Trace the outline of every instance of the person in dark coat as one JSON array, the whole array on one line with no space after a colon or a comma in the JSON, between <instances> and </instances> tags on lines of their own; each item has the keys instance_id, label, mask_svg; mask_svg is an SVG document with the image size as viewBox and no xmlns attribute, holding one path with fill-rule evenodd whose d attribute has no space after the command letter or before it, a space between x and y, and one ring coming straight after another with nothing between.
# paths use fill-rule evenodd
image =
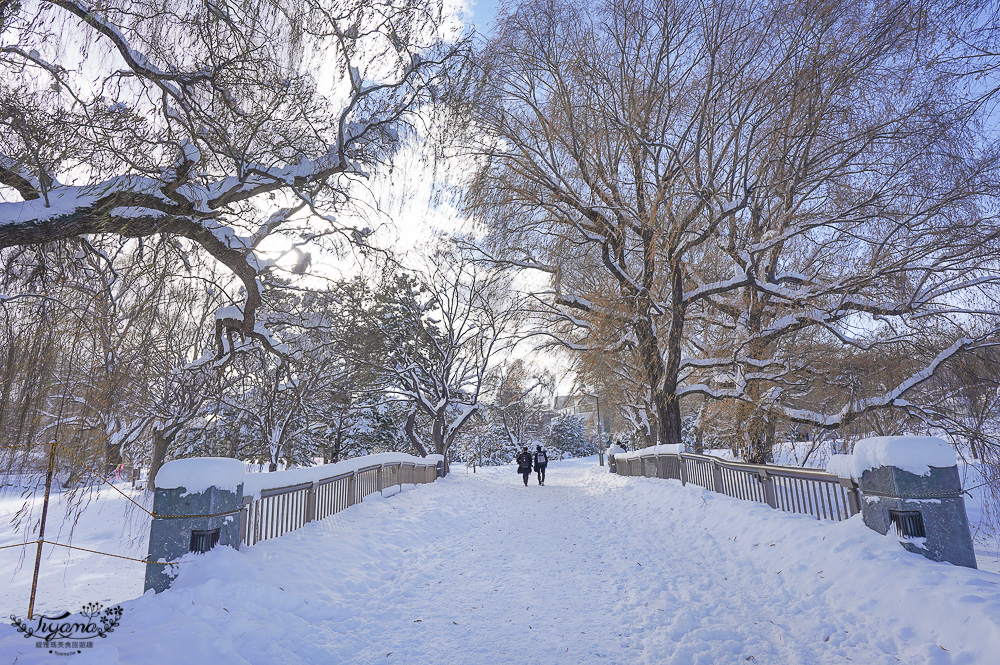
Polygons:
<instances>
[{"instance_id":1,"label":"person in dark coat","mask_svg":"<svg viewBox=\"0 0 1000 665\"><path fill-rule=\"evenodd\" d=\"M518 466L518 471L523 477L524 485L527 486L529 477L532 470L532 456L529 452L527 446L523 446L522 450L518 455L516 459Z\"/></svg>"},{"instance_id":2,"label":"person in dark coat","mask_svg":"<svg viewBox=\"0 0 1000 665\"><path fill-rule=\"evenodd\" d=\"M548 462L546 453L543 449L541 445L537 445L534 455L534 467L538 477L538 481L540 486L544 485L546 467Z\"/></svg>"}]
</instances>

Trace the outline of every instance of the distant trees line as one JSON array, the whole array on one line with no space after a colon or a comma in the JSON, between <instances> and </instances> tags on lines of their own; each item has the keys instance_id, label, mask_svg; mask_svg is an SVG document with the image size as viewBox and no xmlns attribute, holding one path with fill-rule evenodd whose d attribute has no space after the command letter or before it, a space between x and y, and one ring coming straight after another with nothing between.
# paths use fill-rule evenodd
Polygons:
<instances>
[{"instance_id":1,"label":"distant trees line","mask_svg":"<svg viewBox=\"0 0 1000 665\"><path fill-rule=\"evenodd\" d=\"M687 441L696 447L729 446L749 461L766 461L776 441L920 430L949 433L975 455L1000 463L997 421L998 299L997 142L990 122L1000 65L994 4L780 0L766 4L680 0L531 0L511 5L477 45L435 3L357 0L219 2L3 2L0 18L0 442L16 445L59 440L99 467L130 459L155 468L176 454L226 454L277 466L402 446L419 453L454 451L480 459L539 436L540 373L513 362L509 353L522 339L549 340L619 423L616 434L644 443ZM366 177L390 170L394 153L416 135L415 124L433 129L438 156L456 160L470 177L454 193L476 226L461 250L448 243L424 265L401 268L390 258L366 263L365 279L333 279L310 267L307 256L353 248L375 255L370 231L352 206ZM0 456L7 470L36 468L37 453L8 448ZM64 461L67 482L80 479L84 467Z\"/></svg>"}]
</instances>

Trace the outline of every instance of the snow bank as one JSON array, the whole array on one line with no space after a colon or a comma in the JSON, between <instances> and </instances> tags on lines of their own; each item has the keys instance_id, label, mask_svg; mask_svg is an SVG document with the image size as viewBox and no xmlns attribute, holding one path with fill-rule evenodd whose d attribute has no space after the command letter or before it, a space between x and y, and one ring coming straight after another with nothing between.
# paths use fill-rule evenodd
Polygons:
<instances>
[{"instance_id":1,"label":"snow bank","mask_svg":"<svg viewBox=\"0 0 1000 665\"><path fill-rule=\"evenodd\" d=\"M203 492L209 487L214 486L233 491L243 482L243 496L260 496L260 491L314 482L375 465L392 464L402 462L423 465L434 464L443 457L437 454L422 458L403 453L381 453L345 460L337 463L266 473L255 473L246 471L244 462L229 458L194 458L171 461L163 466L156 477L156 487L164 489L185 488L185 494Z\"/></svg>"},{"instance_id":2,"label":"snow bank","mask_svg":"<svg viewBox=\"0 0 1000 665\"><path fill-rule=\"evenodd\" d=\"M185 494L201 493L213 486L235 492L240 483L244 482L245 469L242 461L230 458L201 457L175 460L168 462L161 467L155 478L155 486L160 489L170 489L185 488Z\"/></svg>"},{"instance_id":3,"label":"snow bank","mask_svg":"<svg viewBox=\"0 0 1000 665\"><path fill-rule=\"evenodd\" d=\"M864 439L855 444L854 453L850 455L832 455L826 467L827 471L841 477L859 479L866 470L887 466L893 466L916 475L930 475L930 467L944 468L956 465L957 460L954 448L942 439L935 437L907 436L890 436Z\"/></svg>"},{"instance_id":4,"label":"snow bank","mask_svg":"<svg viewBox=\"0 0 1000 665\"><path fill-rule=\"evenodd\" d=\"M616 460L622 460L637 459L644 455L659 454L677 454L685 452L683 444L662 444L622 453L616 453Z\"/></svg>"}]
</instances>

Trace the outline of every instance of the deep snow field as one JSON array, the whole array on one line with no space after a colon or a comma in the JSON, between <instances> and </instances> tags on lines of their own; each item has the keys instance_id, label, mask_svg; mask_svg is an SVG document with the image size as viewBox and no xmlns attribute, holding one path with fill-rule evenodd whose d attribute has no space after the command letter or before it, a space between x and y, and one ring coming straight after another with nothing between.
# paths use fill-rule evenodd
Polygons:
<instances>
[{"instance_id":1,"label":"deep snow field","mask_svg":"<svg viewBox=\"0 0 1000 665\"><path fill-rule=\"evenodd\" d=\"M143 564L80 553L54 552L44 560L37 609L46 612L77 611L86 602L122 602L121 626L78 656L56 658L18 634L9 623L0 624L0 664L63 663L249 663L275 665L315 663L592 663L596 664L671 663L678 665L865 663L991 664L1000 662L1000 575L927 561L866 528L857 516L844 523L821 522L664 480L612 476L592 459L551 462L546 486L523 485L511 466L480 470L474 476L458 465L451 476L434 484L392 490L330 518L238 552L226 547L186 558L170 591L141 596ZM83 514L71 544L140 557L146 553L140 518L124 515L126 500L106 493ZM0 550L0 601L5 615L25 616L34 549L18 572L16 549ZM5 524L20 502L8 497L0 506ZM8 528L0 530L0 545L20 541Z\"/></svg>"}]
</instances>

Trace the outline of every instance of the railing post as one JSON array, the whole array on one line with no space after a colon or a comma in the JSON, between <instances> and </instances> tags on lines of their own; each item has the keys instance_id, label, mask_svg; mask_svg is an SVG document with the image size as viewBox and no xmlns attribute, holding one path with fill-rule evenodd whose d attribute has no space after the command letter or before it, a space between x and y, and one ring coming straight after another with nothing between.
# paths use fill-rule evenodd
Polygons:
<instances>
[{"instance_id":1,"label":"railing post","mask_svg":"<svg viewBox=\"0 0 1000 665\"><path fill-rule=\"evenodd\" d=\"M769 506L776 509L777 507L776 495L773 480L766 470L762 469L760 471L760 476L764 491L765 501Z\"/></svg>"},{"instance_id":2,"label":"railing post","mask_svg":"<svg viewBox=\"0 0 1000 665\"><path fill-rule=\"evenodd\" d=\"M355 505L356 501L356 471L352 471L348 482L347 501L347 506L349 507Z\"/></svg>"},{"instance_id":3,"label":"railing post","mask_svg":"<svg viewBox=\"0 0 1000 665\"><path fill-rule=\"evenodd\" d=\"M385 467L384 463L378 467L378 489L381 494L384 488L384 479L383 475Z\"/></svg>"},{"instance_id":4,"label":"railing post","mask_svg":"<svg viewBox=\"0 0 1000 665\"><path fill-rule=\"evenodd\" d=\"M724 493L724 486L722 468L714 459L712 462L713 484L715 492L722 494Z\"/></svg>"},{"instance_id":5,"label":"railing post","mask_svg":"<svg viewBox=\"0 0 1000 665\"><path fill-rule=\"evenodd\" d=\"M663 457L657 453L654 457L655 470L656 474L655 477L661 479L665 478L665 466Z\"/></svg>"},{"instance_id":6,"label":"railing post","mask_svg":"<svg viewBox=\"0 0 1000 665\"><path fill-rule=\"evenodd\" d=\"M247 542L249 535L249 507L253 500L253 496L243 496L240 514L240 536L239 545L242 545Z\"/></svg>"},{"instance_id":7,"label":"railing post","mask_svg":"<svg viewBox=\"0 0 1000 665\"><path fill-rule=\"evenodd\" d=\"M680 478L682 485L686 485L688 481L686 462L682 454L678 454L679 464L679 472Z\"/></svg>"},{"instance_id":8,"label":"railing post","mask_svg":"<svg viewBox=\"0 0 1000 665\"><path fill-rule=\"evenodd\" d=\"M861 494L857 483L851 478L840 478L840 484L845 490L847 497L849 511L849 515L853 516L861 512Z\"/></svg>"},{"instance_id":9,"label":"railing post","mask_svg":"<svg viewBox=\"0 0 1000 665\"><path fill-rule=\"evenodd\" d=\"M307 492L305 508L305 522L310 522L315 520L316 510L316 493L318 486L318 482L313 482Z\"/></svg>"}]
</instances>

